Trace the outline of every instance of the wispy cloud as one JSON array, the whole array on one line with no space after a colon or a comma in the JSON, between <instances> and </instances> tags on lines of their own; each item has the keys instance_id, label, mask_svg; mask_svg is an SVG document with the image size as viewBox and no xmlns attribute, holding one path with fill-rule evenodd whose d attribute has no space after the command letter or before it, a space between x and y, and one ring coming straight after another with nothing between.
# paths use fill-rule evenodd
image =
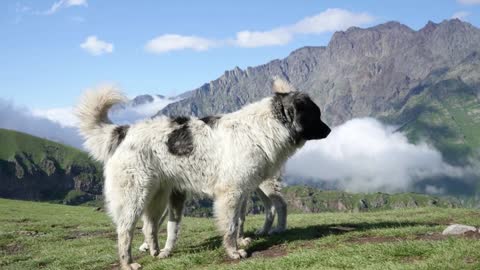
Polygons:
<instances>
[{"instance_id":1,"label":"wispy cloud","mask_svg":"<svg viewBox=\"0 0 480 270\"><path fill-rule=\"evenodd\" d=\"M75 6L82 6L87 7L88 5L87 0L60 0L52 4L52 6L47 10L42 13L45 15L51 15L62 9Z\"/></svg>"},{"instance_id":2,"label":"wispy cloud","mask_svg":"<svg viewBox=\"0 0 480 270\"><path fill-rule=\"evenodd\" d=\"M451 19L458 19L463 20L469 16L470 16L471 13L466 11L458 11L460 12L455 12L451 17Z\"/></svg>"},{"instance_id":3,"label":"wispy cloud","mask_svg":"<svg viewBox=\"0 0 480 270\"><path fill-rule=\"evenodd\" d=\"M277 45L284 45L291 41L295 35L304 34L318 34L348 29L347 27L364 25L374 21L373 17L367 13L354 13L350 11L342 9L335 8L333 9L328 9L325 11L313 16L305 18L292 25L281 27L267 31L242 31L237 33L234 42L237 45L241 47L257 47Z\"/></svg>"},{"instance_id":4,"label":"wispy cloud","mask_svg":"<svg viewBox=\"0 0 480 270\"><path fill-rule=\"evenodd\" d=\"M195 36L185 36L173 34L166 34L157 37L151 40L146 44L145 48L148 52L155 53L163 53L176 50L191 49L197 51L203 51L207 50L212 47L216 46L218 43L216 41L204 38Z\"/></svg>"},{"instance_id":5,"label":"wispy cloud","mask_svg":"<svg viewBox=\"0 0 480 270\"><path fill-rule=\"evenodd\" d=\"M108 53L112 53L114 49L114 45L105 41L103 41L99 39L95 36L90 36L86 38L86 39L81 45L80 43L80 47L89 53L93 55L100 55Z\"/></svg>"},{"instance_id":6,"label":"wispy cloud","mask_svg":"<svg viewBox=\"0 0 480 270\"><path fill-rule=\"evenodd\" d=\"M176 50L182 50L189 49L199 51L204 51L214 47L229 46L235 46L249 48L269 46L278 46L287 44L293 40L297 35L304 35L319 34L341 30L345 29L352 26L361 26L373 22L374 18L367 13L356 13L342 9L335 8L333 9L328 9L320 13L313 16L307 17L293 24L280 27L265 31L257 31L245 30L236 33L234 38L218 39L212 39L195 36L186 36L174 34L161 35L147 42L145 47L148 52L155 53L163 53Z\"/></svg>"},{"instance_id":7,"label":"wispy cloud","mask_svg":"<svg viewBox=\"0 0 480 270\"><path fill-rule=\"evenodd\" d=\"M480 0L457 0L458 3L468 5L473 5L480 4Z\"/></svg>"},{"instance_id":8,"label":"wispy cloud","mask_svg":"<svg viewBox=\"0 0 480 270\"><path fill-rule=\"evenodd\" d=\"M433 147L425 143L415 144L410 143L404 133L396 132L393 127L387 126L372 118L363 118L350 120L344 124L333 129L331 134L324 140L308 142L287 164L286 172L290 179L311 179L350 191L372 192L381 191L391 192L408 191L413 191L416 183L427 178L442 177L462 178L469 173L473 173L473 169L454 167L444 162L441 153ZM437 193L443 192L441 187L430 184L424 192Z\"/></svg>"}]
</instances>

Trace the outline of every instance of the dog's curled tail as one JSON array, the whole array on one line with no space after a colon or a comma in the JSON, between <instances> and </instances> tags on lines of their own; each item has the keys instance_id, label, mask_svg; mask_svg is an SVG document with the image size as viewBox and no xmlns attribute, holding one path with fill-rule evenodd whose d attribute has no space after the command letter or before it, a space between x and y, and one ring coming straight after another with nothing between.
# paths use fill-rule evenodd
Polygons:
<instances>
[{"instance_id":1,"label":"dog's curled tail","mask_svg":"<svg viewBox=\"0 0 480 270\"><path fill-rule=\"evenodd\" d=\"M79 129L81 134L85 140L84 145L93 157L98 160L104 162L108 159L111 153L116 147L118 143L118 136L123 135L122 140L125 135L126 131L124 126L118 126L113 124L108 117L108 112L111 107L116 104L126 102L127 98L115 87L111 85L105 85L93 90L88 90L83 94L77 107L75 113L79 121ZM121 133L120 135L114 133Z\"/></svg>"}]
</instances>

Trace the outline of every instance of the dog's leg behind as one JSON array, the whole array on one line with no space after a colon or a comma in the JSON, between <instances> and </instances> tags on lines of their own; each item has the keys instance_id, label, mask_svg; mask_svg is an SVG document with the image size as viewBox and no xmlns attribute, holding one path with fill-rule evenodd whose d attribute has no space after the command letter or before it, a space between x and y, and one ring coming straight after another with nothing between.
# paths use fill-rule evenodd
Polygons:
<instances>
[{"instance_id":1,"label":"dog's leg behind","mask_svg":"<svg viewBox=\"0 0 480 270\"><path fill-rule=\"evenodd\" d=\"M183 214L184 205L186 200L186 193L179 191L174 191L170 194L169 211L169 219L167 225L167 239L164 248L160 251L159 258L165 258L169 256L173 250L173 249L178 238L180 228L180 224Z\"/></svg>"},{"instance_id":2,"label":"dog's leg behind","mask_svg":"<svg viewBox=\"0 0 480 270\"><path fill-rule=\"evenodd\" d=\"M227 190L226 188L216 191L215 196L214 208L219 230L224 234L223 240L223 244L226 250L228 256L232 259L236 259L245 258L247 255L246 251L242 249L238 249L237 243L238 231L238 226L240 215L240 207L245 195L240 189L233 187L229 187Z\"/></svg>"},{"instance_id":3,"label":"dog's leg behind","mask_svg":"<svg viewBox=\"0 0 480 270\"><path fill-rule=\"evenodd\" d=\"M246 211L248 200L248 196L245 196L245 197L242 202L240 208L240 214L238 228L238 236L237 243L241 246L247 246L251 243L252 239L248 237L244 237L244 226L246 215Z\"/></svg>"},{"instance_id":4,"label":"dog's leg behind","mask_svg":"<svg viewBox=\"0 0 480 270\"><path fill-rule=\"evenodd\" d=\"M161 223L160 221L165 214L167 207L169 196L170 190L166 189L161 190L154 196L145 210L142 217L143 221L143 226L142 230L145 238L144 243L140 249L140 250L145 251L149 250L152 256L156 256L159 254L158 237L158 229Z\"/></svg>"},{"instance_id":5,"label":"dog's leg behind","mask_svg":"<svg viewBox=\"0 0 480 270\"><path fill-rule=\"evenodd\" d=\"M168 214L168 208L165 208L162 215L161 216L158 222L158 227L160 227L162 225ZM145 237L144 243L139 247L139 250L143 252L146 252L150 249ZM144 224L143 226L145 226L145 221ZM159 211L161 210L159 209L158 209ZM142 230L144 230L143 227ZM158 228L157 231L158 233Z\"/></svg>"},{"instance_id":6,"label":"dog's leg behind","mask_svg":"<svg viewBox=\"0 0 480 270\"><path fill-rule=\"evenodd\" d=\"M265 221L263 227L256 232L257 235L262 235L282 232L286 230L287 222L287 205L280 191L281 187L278 179L268 179L259 186L256 191L257 194L262 201L264 205L265 209ZM278 214L277 223L277 227L271 230L273 223L276 214Z\"/></svg>"}]
</instances>

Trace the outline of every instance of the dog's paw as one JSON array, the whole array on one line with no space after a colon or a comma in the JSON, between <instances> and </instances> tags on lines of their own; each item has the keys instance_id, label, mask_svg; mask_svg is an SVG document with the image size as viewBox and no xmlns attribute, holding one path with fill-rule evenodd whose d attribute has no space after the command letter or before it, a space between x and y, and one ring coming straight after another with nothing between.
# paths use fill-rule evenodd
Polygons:
<instances>
[{"instance_id":1,"label":"dog's paw","mask_svg":"<svg viewBox=\"0 0 480 270\"><path fill-rule=\"evenodd\" d=\"M171 250L169 249L162 249L158 255L157 257L160 259L163 259L169 257L171 253Z\"/></svg>"},{"instance_id":2,"label":"dog's paw","mask_svg":"<svg viewBox=\"0 0 480 270\"><path fill-rule=\"evenodd\" d=\"M255 232L256 237L257 236L263 236L267 235L267 233L265 229L263 228L259 229Z\"/></svg>"},{"instance_id":3,"label":"dog's paw","mask_svg":"<svg viewBox=\"0 0 480 270\"><path fill-rule=\"evenodd\" d=\"M142 268L143 267L139 264L137 263L133 263L131 264L125 265L122 267L120 268L123 270L138 270Z\"/></svg>"},{"instance_id":4,"label":"dog's paw","mask_svg":"<svg viewBox=\"0 0 480 270\"><path fill-rule=\"evenodd\" d=\"M239 238L238 237L237 242L240 246L245 246L243 247L250 245L252 241L253 240L249 237L244 237L246 238Z\"/></svg>"},{"instance_id":5,"label":"dog's paw","mask_svg":"<svg viewBox=\"0 0 480 270\"><path fill-rule=\"evenodd\" d=\"M149 249L149 247L147 243L143 243L139 248L140 251L143 252L147 252Z\"/></svg>"},{"instance_id":6,"label":"dog's paw","mask_svg":"<svg viewBox=\"0 0 480 270\"><path fill-rule=\"evenodd\" d=\"M231 259L236 260L247 257L247 253L246 251L242 249L237 249L239 250L234 250L230 252L228 254Z\"/></svg>"},{"instance_id":7,"label":"dog's paw","mask_svg":"<svg viewBox=\"0 0 480 270\"><path fill-rule=\"evenodd\" d=\"M268 233L269 235L273 235L282 233L287 229L283 228L280 228L279 227L271 229Z\"/></svg>"}]
</instances>

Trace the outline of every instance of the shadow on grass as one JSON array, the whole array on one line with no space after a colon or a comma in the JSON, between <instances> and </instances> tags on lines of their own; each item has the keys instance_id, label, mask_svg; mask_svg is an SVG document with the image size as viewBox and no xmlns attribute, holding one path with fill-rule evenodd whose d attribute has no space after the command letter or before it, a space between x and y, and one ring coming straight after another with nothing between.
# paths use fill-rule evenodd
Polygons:
<instances>
[{"instance_id":1,"label":"shadow on grass","mask_svg":"<svg viewBox=\"0 0 480 270\"><path fill-rule=\"evenodd\" d=\"M396 228L418 226L430 226L432 227L442 225L441 222L385 222L369 223L366 222L362 223L344 223L336 224L314 225L306 227L295 227L289 229L283 233L269 236L256 236L251 232L247 232L246 236L263 240L261 241L256 241L246 249L249 255L256 252L267 250L274 246L291 242L302 240L313 240L332 235L339 235L350 232L366 231L375 229L390 228ZM207 239L204 243L188 248L193 251L208 250L218 249L222 244L222 240L221 236L217 236Z\"/></svg>"}]
</instances>

